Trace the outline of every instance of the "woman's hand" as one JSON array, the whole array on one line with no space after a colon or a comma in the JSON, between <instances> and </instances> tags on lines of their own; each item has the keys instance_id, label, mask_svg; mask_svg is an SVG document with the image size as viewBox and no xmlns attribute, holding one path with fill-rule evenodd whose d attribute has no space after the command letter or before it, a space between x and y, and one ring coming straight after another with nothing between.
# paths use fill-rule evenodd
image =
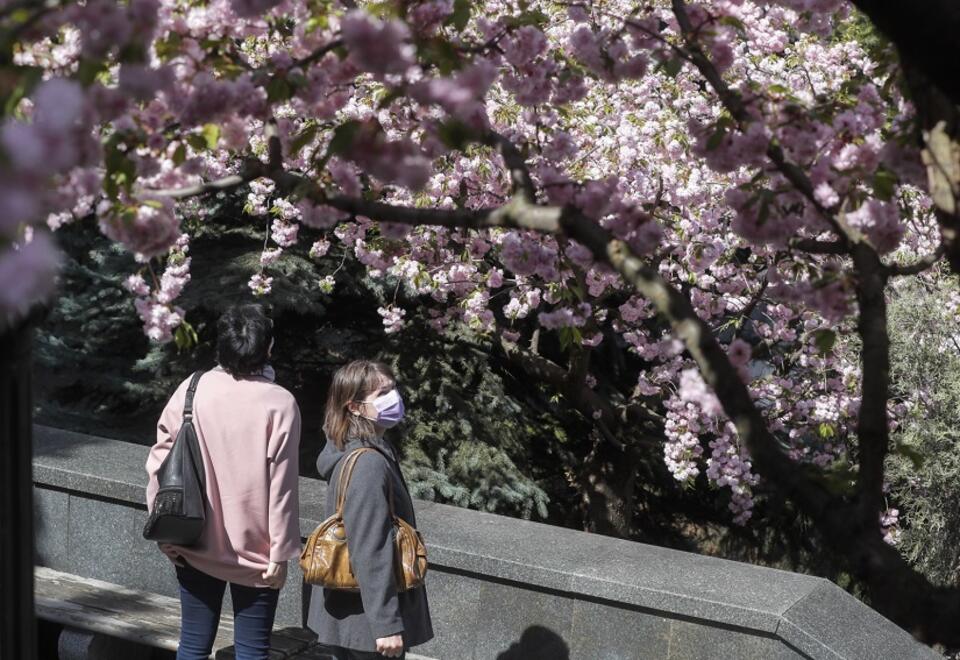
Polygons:
<instances>
[{"instance_id":1,"label":"woman's hand","mask_svg":"<svg viewBox=\"0 0 960 660\"><path fill-rule=\"evenodd\" d=\"M171 544L165 543L159 543L158 547L168 558L175 566L184 567L185 565L175 548Z\"/></svg>"},{"instance_id":2,"label":"woman's hand","mask_svg":"<svg viewBox=\"0 0 960 660\"><path fill-rule=\"evenodd\" d=\"M262 572L262 579L271 588L279 590L284 586L287 575L287 561L278 563L274 562L270 562L266 571Z\"/></svg>"},{"instance_id":3,"label":"woman's hand","mask_svg":"<svg viewBox=\"0 0 960 660\"><path fill-rule=\"evenodd\" d=\"M387 637L376 639L376 650L383 656L391 658L398 658L402 656L404 649L402 636L398 634Z\"/></svg>"}]
</instances>

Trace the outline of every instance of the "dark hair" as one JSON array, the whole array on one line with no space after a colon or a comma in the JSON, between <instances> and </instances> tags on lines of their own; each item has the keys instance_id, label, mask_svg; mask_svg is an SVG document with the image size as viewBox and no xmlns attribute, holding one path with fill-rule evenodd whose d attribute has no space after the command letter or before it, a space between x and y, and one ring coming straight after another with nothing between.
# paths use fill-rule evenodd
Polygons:
<instances>
[{"instance_id":1,"label":"dark hair","mask_svg":"<svg viewBox=\"0 0 960 660\"><path fill-rule=\"evenodd\" d=\"M334 373L326 403L323 429L327 437L337 448L342 450L350 438L357 438L368 440L376 437L376 429L373 421L358 415L351 414L348 408L350 402L361 402L379 389L384 380L395 384L396 378L389 366L381 362L358 360L343 366Z\"/></svg>"},{"instance_id":2,"label":"dark hair","mask_svg":"<svg viewBox=\"0 0 960 660\"><path fill-rule=\"evenodd\" d=\"M258 304L246 304L229 307L220 317L217 323L217 359L221 367L234 376L258 375L266 365L273 336L273 322L267 315L263 306Z\"/></svg>"}]
</instances>

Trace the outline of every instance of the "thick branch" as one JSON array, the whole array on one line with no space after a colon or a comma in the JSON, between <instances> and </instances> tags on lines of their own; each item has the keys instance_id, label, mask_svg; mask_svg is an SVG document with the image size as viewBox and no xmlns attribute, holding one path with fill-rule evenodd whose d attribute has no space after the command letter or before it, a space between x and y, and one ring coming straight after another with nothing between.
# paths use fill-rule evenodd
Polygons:
<instances>
[{"instance_id":1,"label":"thick branch","mask_svg":"<svg viewBox=\"0 0 960 660\"><path fill-rule=\"evenodd\" d=\"M960 78L956 75L960 67L960 52L957 48L957 36L960 32L960 5L953 0L912 0L908 2L893 2L889 0L851 0L897 47L901 58L907 65L918 68L956 105L960 105Z\"/></svg>"},{"instance_id":2,"label":"thick branch","mask_svg":"<svg viewBox=\"0 0 960 660\"><path fill-rule=\"evenodd\" d=\"M838 255L847 254L847 250L843 241L819 241L815 239L804 238L806 239L796 239L790 242L788 246L810 254L821 254Z\"/></svg>"},{"instance_id":3,"label":"thick branch","mask_svg":"<svg viewBox=\"0 0 960 660\"><path fill-rule=\"evenodd\" d=\"M889 397L890 365L885 293L886 271L875 252L863 243L854 247L853 256L857 272L857 297L859 310L858 331L862 341L862 375L861 404L858 417L857 436L859 453L858 486L861 523L864 529L875 529L879 535L879 518L883 503L884 462L889 446L889 432L887 406Z\"/></svg>"},{"instance_id":4,"label":"thick branch","mask_svg":"<svg viewBox=\"0 0 960 660\"><path fill-rule=\"evenodd\" d=\"M942 259L945 253L945 247L942 243L933 253L919 259L914 263L902 265L892 265L887 267L888 274L891 276L903 276L916 275L930 269L938 262Z\"/></svg>"},{"instance_id":5,"label":"thick branch","mask_svg":"<svg viewBox=\"0 0 960 660\"><path fill-rule=\"evenodd\" d=\"M214 181L201 183L193 186L181 188L154 190L145 190L147 196L179 200L211 193L227 191L239 187L257 177L249 173L232 175Z\"/></svg>"}]
</instances>

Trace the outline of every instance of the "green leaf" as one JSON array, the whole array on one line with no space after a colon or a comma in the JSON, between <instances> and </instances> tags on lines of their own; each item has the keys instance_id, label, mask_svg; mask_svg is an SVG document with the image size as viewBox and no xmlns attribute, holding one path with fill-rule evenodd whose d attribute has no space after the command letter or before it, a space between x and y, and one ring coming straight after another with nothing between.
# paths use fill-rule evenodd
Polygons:
<instances>
[{"instance_id":1,"label":"green leaf","mask_svg":"<svg viewBox=\"0 0 960 660\"><path fill-rule=\"evenodd\" d=\"M898 441L893 448L894 453L901 455L910 460L914 468L918 470L922 468L925 462L925 457L916 447Z\"/></svg>"},{"instance_id":2,"label":"green leaf","mask_svg":"<svg viewBox=\"0 0 960 660\"><path fill-rule=\"evenodd\" d=\"M364 9L369 13L381 19L400 18L400 6L402 3L395 2L394 0L379 0L381 1L371 2L364 5Z\"/></svg>"},{"instance_id":3,"label":"green leaf","mask_svg":"<svg viewBox=\"0 0 960 660\"><path fill-rule=\"evenodd\" d=\"M319 128L317 124L311 122L300 131L290 142L290 148L291 156L295 157L300 151L304 147L315 139Z\"/></svg>"},{"instance_id":4,"label":"green leaf","mask_svg":"<svg viewBox=\"0 0 960 660\"><path fill-rule=\"evenodd\" d=\"M894 189L897 182L897 176L885 168L879 168L874 175L872 185L876 197L884 201L890 201L894 195Z\"/></svg>"},{"instance_id":5,"label":"green leaf","mask_svg":"<svg viewBox=\"0 0 960 660\"><path fill-rule=\"evenodd\" d=\"M451 149L461 149L475 137L474 131L462 121L455 119L451 119L441 124L438 128L438 135L445 145Z\"/></svg>"},{"instance_id":6,"label":"green leaf","mask_svg":"<svg viewBox=\"0 0 960 660\"><path fill-rule=\"evenodd\" d=\"M198 334L191 324L184 319L174 332L174 340L178 350L182 351L189 349L197 344L199 339Z\"/></svg>"},{"instance_id":7,"label":"green leaf","mask_svg":"<svg viewBox=\"0 0 960 660\"><path fill-rule=\"evenodd\" d=\"M207 141L205 137L200 134L193 133L186 136L186 141L196 152L201 152L207 149Z\"/></svg>"},{"instance_id":8,"label":"green leaf","mask_svg":"<svg viewBox=\"0 0 960 660\"><path fill-rule=\"evenodd\" d=\"M715 130L708 139L706 146L707 150L710 151L714 150L720 146L727 135L727 131L721 127Z\"/></svg>"},{"instance_id":9,"label":"green leaf","mask_svg":"<svg viewBox=\"0 0 960 660\"><path fill-rule=\"evenodd\" d=\"M834 427L830 424L826 422L821 422L818 427L818 434L820 438L826 440L835 437L836 433Z\"/></svg>"},{"instance_id":10,"label":"green leaf","mask_svg":"<svg viewBox=\"0 0 960 660\"><path fill-rule=\"evenodd\" d=\"M205 143L207 149L212 150L216 149L220 134L220 128L217 124L208 123L203 126L202 133Z\"/></svg>"},{"instance_id":11,"label":"green leaf","mask_svg":"<svg viewBox=\"0 0 960 660\"><path fill-rule=\"evenodd\" d=\"M305 31L307 35L319 29L327 29L329 26L329 17L325 14L313 15L307 22L305 26Z\"/></svg>"},{"instance_id":12,"label":"green leaf","mask_svg":"<svg viewBox=\"0 0 960 660\"><path fill-rule=\"evenodd\" d=\"M453 12L448 16L444 23L453 27L458 32L462 32L466 27L470 20L472 8L470 0L455 0L453 6Z\"/></svg>"},{"instance_id":13,"label":"green leaf","mask_svg":"<svg viewBox=\"0 0 960 660\"><path fill-rule=\"evenodd\" d=\"M181 142L178 145L172 157L173 162L175 166L181 165L186 159L186 145Z\"/></svg>"},{"instance_id":14,"label":"green leaf","mask_svg":"<svg viewBox=\"0 0 960 660\"><path fill-rule=\"evenodd\" d=\"M832 351L836 343L837 335L833 330L825 329L822 328L817 330L813 334L814 343L821 354L826 354Z\"/></svg>"},{"instance_id":15,"label":"green leaf","mask_svg":"<svg viewBox=\"0 0 960 660\"><path fill-rule=\"evenodd\" d=\"M268 102L273 103L289 100L293 94L293 89L286 78L278 75L273 77L267 85L266 89L268 98Z\"/></svg>"},{"instance_id":16,"label":"green leaf","mask_svg":"<svg viewBox=\"0 0 960 660\"><path fill-rule=\"evenodd\" d=\"M82 58L78 66L77 78L82 85L86 87L93 83L99 74L106 71L106 64L101 60L94 60L86 58Z\"/></svg>"},{"instance_id":17,"label":"green leaf","mask_svg":"<svg viewBox=\"0 0 960 660\"><path fill-rule=\"evenodd\" d=\"M353 120L349 120L335 128L328 146L328 153L334 155L343 155L349 152L352 146L357 133L361 126L360 122Z\"/></svg>"},{"instance_id":18,"label":"green leaf","mask_svg":"<svg viewBox=\"0 0 960 660\"><path fill-rule=\"evenodd\" d=\"M523 11L520 15L507 18L504 22L506 26L511 27L534 26L539 27L544 25L549 21L549 17L543 12L539 10L531 10L527 11Z\"/></svg>"},{"instance_id":19,"label":"green leaf","mask_svg":"<svg viewBox=\"0 0 960 660\"><path fill-rule=\"evenodd\" d=\"M378 101L377 108L381 110L385 109L391 105L393 101L403 96L404 92L399 89L392 89L381 96Z\"/></svg>"},{"instance_id":20,"label":"green leaf","mask_svg":"<svg viewBox=\"0 0 960 660\"><path fill-rule=\"evenodd\" d=\"M436 37L419 42L417 51L420 60L425 63L434 65L444 75L448 75L461 67L461 61L460 54L457 48L447 40L440 37Z\"/></svg>"},{"instance_id":21,"label":"green leaf","mask_svg":"<svg viewBox=\"0 0 960 660\"><path fill-rule=\"evenodd\" d=\"M43 71L38 67L15 67L9 72L17 76L16 81L12 89L3 101L4 115L9 116L13 114L15 109L22 99L28 96L36 85L41 79Z\"/></svg>"},{"instance_id":22,"label":"green leaf","mask_svg":"<svg viewBox=\"0 0 960 660\"><path fill-rule=\"evenodd\" d=\"M760 204L758 212L758 224L763 225L769 219L771 206L773 201L773 193L768 190L762 190L759 195L759 200Z\"/></svg>"},{"instance_id":23,"label":"green leaf","mask_svg":"<svg viewBox=\"0 0 960 660\"><path fill-rule=\"evenodd\" d=\"M718 21L722 24L728 25L732 27L741 32L744 32L746 28L743 22L737 18L733 16L726 15L721 17Z\"/></svg>"},{"instance_id":24,"label":"green leaf","mask_svg":"<svg viewBox=\"0 0 960 660\"><path fill-rule=\"evenodd\" d=\"M154 46L155 51L159 59L163 62L165 62L179 55L182 42L182 38L179 33L170 31L166 38L155 41Z\"/></svg>"},{"instance_id":25,"label":"green leaf","mask_svg":"<svg viewBox=\"0 0 960 660\"><path fill-rule=\"evenodd\" d=\"M832 493L839 496L850 494L854 489L856 478L856 474L852 467L846 458L840 458L822 472L823 485Z\"/></svg>"},{"instance_id":26,"label":"green leaf","mask_svg":"<svg viewBox=\"0 0 960 660\"><path fill-rule=\"evenodd\" d=\"M677 77L683 66L683 61L679 58L673 58L668 60L661 65L663 72L670 77Z\"/></svg>"},{"instance_id":27,"label":"green leaf","mask_svg":"<svg viewBox=\"0 0 960 660\"><path fill-rule=\"evenodd\" d=\"M767 87L767 91L773 94L784 95L789 95L790 91L787 87L781 84L774 84Z\"/></svg>"}]
</instances>

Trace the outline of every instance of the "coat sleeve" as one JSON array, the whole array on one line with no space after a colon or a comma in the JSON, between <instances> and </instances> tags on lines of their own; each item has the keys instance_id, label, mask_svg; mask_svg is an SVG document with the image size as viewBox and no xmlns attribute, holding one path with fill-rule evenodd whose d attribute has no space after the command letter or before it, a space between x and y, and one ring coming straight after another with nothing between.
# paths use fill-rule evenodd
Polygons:
<instances>
[{"instance_id":1,"label":"coat sleeve","mask_svg":"<svg viewBox=\"0 0 960 660\"><path fill-rule=\"evenodd\" d=\"M299 524L299 451L301 427L300 410L291 396L289 406L276 417L268 447L270 472L269 488L268 521L270 540L269 560L278 563L300 556L301 547Z\"/></svg>"},{"instance_id":2,"label":"coat sleeve","mask_svg":"<svg viewBox=\"0 0 960 660\"><path fill-rule=\"evenodd\" d=\"M173 394L162 412L157 424L156 441L149 453L145 466L148 476L148 483L146 491L146 502L148 510L152 511L153 504L158 489L157 472L173 445L182 423L183 409L186 397L186 392L189 386L190 378L187 378L177 389Z\"/></svg>"},{"instance_id":3,"label":"coat sleeve","mask_svg":"<svg viewBox=\"0 0 960 660\"><path fill-rule=\"evenodd\" d=\"M394 571L394 532L388 505L389 469L383 457L366 453L358 458L345 498L343 516L351 565L358 582L364 610L375 638L387 637L404 631Z\"/></svg>"}]
</instances>

